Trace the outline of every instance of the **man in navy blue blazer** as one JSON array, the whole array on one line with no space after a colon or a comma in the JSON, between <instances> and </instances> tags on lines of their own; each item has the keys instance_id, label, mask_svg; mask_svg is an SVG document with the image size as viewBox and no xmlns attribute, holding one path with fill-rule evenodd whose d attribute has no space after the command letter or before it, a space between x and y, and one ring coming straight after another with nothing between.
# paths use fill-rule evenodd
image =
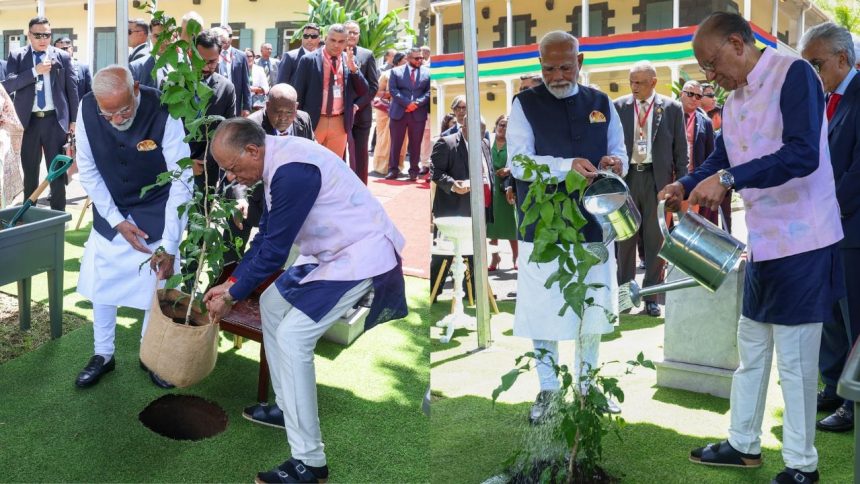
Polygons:
<instances>
[{"instance_id":1,"label":"man in navy blue blazer","mask_svg":"<svg viewBox=\"0 0 860 484\"><path fill-rule=\"evenodd\" d=\"M77 80L77 87L79 99L82 99L85 94L91 92L92 88L92 76L88 65L79 61L74 58L74 48L70 37L63 37L54 41L54 47L62 50L68 53L72 58L72 62L75 72L75 76Z\"/></svg>"},{"instance_id":2,"label":"man in navy blue blazer","mask_svg":"<svg viewBox=\"0 0 860 484\"><path fill-rule=\"evenodd\" d=\"M819 367L825 387L818 395L818 411L834 411L831 415L817 422L818 430L841 432L853 429L854 417L854 403L836 396L836 386L848 354L860 334L860 236L860 77L854 67L856 60L851 34L844 28L828 22L813 27L804 34L799 45L802 55L818 72L825 91L828 95L825 114L828 121L828 142L844 236L840 244L847 294L834 311L837 316L834 324L824 324L822 332Z\"/></svg>"},{"instance_id":3,"label":"man in navy blue blazer","mask_svg":"<svg viewBox=\"0 0 860 484\"><path fill-rule=\"evenodd\" d=\"M302 42L299 48L283 53L278 72L277 83L284 83L293 85L293 79L299 63L302 57L318 50L321 39L321 31L318 25L314 23L308 23L303 27Z\"/></svg>"},{"instance_id":4,"label":"man in navy blue blazer","mask_svg":"<svg viewBox=\"0 0 860 484\"><path fill-rule=\"evenodd\" d=\"M688 173L699 167L715 149L715 136L712 122L702 108L703 93L704 89L698 81L690 80L684 84L679 95L684 114L685 129L687 141L689 161L688 166ZM714 224L718 224L719 212L700 206L699 213ZM730 201L731 195L731 190L725 195ZM725 213L727 219L729 214Z\"/></svg>"},{"instance_id":5,"label":"man in navy blue blazer","mask_svg":"<svg viewBox=\"0 0 860 484\"><path fill-rule=\"evenodd\" d=\"M423 57L420 48L414 47L407 51L407 64L392 69L389 81L389 91L391 95L391 102L389 110L391 142L389 156L389 172L385 179L393 180L399 176L398 161L405 135L408 131L408 151L410 160L409 177L412 182L418 177L421 146L429 111L430 87L430 76L429 69L423 65Z\"/></svg>"},{"instance_id":6,"label":"man in navy blue blazer","mask_svg":"<svg viewBox=\"0 0 860 484\"><path fill-rule=\"evenodd\" d=\"M347 42L346 28L341 24L334 24L328 27L325 47L304 56L300 60L292 82L297 92L299 108L310 115L317 141L328 148L341 158L345 158L348 136L353 127L355 113L358 108L355 100L368 93L368 83L362 74L351 50L346 50Z\"/></svg>"},{"instance_id":7,"label":"man in navy blue blazer","mask_svg":"<svg viewBox=\"0 0 860 484\"><path fill-rule=\"evenodd\" d=\"M220 26L217 31L221 36L222 49L221 54L221 63L219 66L219 73L230 80L235 89L236 95L236 116L240 116L244 117L250 114L251 110L251 98L249 78L249 68L245 54L231 45L232 37L232 28L226 24Z\"/></svg>"},{"instance_id":8,"label":"man in navy blue blazer","mask_svg":"<svg viewBox=\"0 0 860 484\"><path fill-rule=\"evenodd\" d=\"M39 184L39 168L42 157L49 164L56 155L62 153L68 132L73 132L79 101L75 72L71 59L67 53L50 45L52 33L48 19L44 17L35 17L29 21L28 32L29 45L10 54L7 63L7 77L2 83L7 92L14 95L14 104L17 115L25 129L21 151L22 166L24 178L24 196L29 197ZM51 182L50 206L53 210L65 211L65 176Z\"/></svg>"}]
</instances>

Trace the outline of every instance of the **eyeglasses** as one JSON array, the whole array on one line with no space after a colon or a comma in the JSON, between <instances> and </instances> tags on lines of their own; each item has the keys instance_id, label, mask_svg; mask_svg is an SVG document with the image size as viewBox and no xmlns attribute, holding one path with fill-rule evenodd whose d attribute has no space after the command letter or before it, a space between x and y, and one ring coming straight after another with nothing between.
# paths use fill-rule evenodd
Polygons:
<instances>
[{"instance_id":1,"label":"eyeglasses","mask_svg":"<svg viewBox=\"0 0 860 484\"><path fill-rule=\"evenodd\" d=\"M816 72L820 74L822 66L825 64L831 59L836 56L834 55L830 55L830 56L823 60L814 59L810 61L810 63L816 71Z\"/></svg>"},{"instance_id":2,"label":"eyeglasses","mask_svg":"<svg viewBox=\"0 0 860 484\"><path fill-rule=\"evenodd\" d=\"M30 33L35 39L39 39L44 40L49 39L53 36L51 32L39 33L30 31Z\"/></svg>"},{"instance_id":3,"label":"eyeglasses","mask_svg":"<svg viewBox=\"0 0 860 484\"><path fill-rule=\"evenodd\" d=\"M706 94L703 94L704 97L711 98L715 98L715 93L710 93Z\"/></svg>"},{"instance_id":4,"label":"eyeglasses","mask_svg":"<svg viewBox=\"0 0 860 484\"><path fill-rule=\"evenodd\" d=\"M128 35L130 35L134 33L141 32L145 32L142 30L135 30L129 29L128 31Z\"/></svg>"},{"instance_id":5,"label":"eyeglasses","mask_svg":"<svg viewBox=\"0 0 860 484\"><path fill-rule=\"evenodd\" d=\"M131 105L112 113L104 112L98 107L99 115L109 121L118 116L122 117L124 119L128 118L133 110Z\"/></svg>"},{"instance_id":6,"label":"eyeglasses","mask_svg":"<svg viewBox=\"0 0 860 484\"><path fill-rule=\"evenodd\" d=\"M305 39L315 39L319 38L319 34L303 34L302 38L303 37Z\"/></svg>"},{"instance_id":7,"label":"eyeglasses","mask_svg":"<svg viewBox=\"0 0 860 484\"><path fill-rule=\"evenodd\" d=\"M688 91L683 91L684 94L688 97L695 97L697 100L701 100L703 96L704 95Z\"/></svg>"},{"instance_id":8,"label":"eyeglasses","mask_svg":"<svg viewBox=\"0 0 860 484\"><path fill-rule=\"evenodd\" d=\"M727 37L721 44L718 48L712 60L704 64L699 64L699 70L704 73L708 73L709 72L713 73L716 69L716 64L718 60L720 52L729 40Z\"/></svg>"},{"instance_id":9,"label":"eyeglasses","mask_svg":"<svg viewBox=\"0 0 860 484\"><path fill-rule=\"evenodd\" d=\"M452 108L455 111L462 111L467 109L466 105L459 105Z\"/></svg>"},{"instance_id":10,"label":"eyeglasses","mask_svg":"<svg viewBox=\"0 0 860 484\"><path fill-rule=\"evenodd\" d=\"M564 74L572 73L575 69L575 64L569 63L570 64L565 64L558 66L541 65L541 68L544 73L550 74L556 71L560 71Z\"/></svg>"}]
</instances>

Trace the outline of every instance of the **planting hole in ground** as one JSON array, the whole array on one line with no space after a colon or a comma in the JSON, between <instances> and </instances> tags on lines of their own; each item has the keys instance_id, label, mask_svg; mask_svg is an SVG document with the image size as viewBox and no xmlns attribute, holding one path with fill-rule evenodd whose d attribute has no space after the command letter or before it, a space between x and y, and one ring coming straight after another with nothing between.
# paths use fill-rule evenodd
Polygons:
<instances>
[{"instance_id":1,"label":"planting hole in ground","mask_svg":"<svg viewBox=\"0 0 860 484\"><path fill-rule=\"evenodd\" d=\"M225 412L217 405L202 398L194 396L169 394L161 397L150 403L139 415L140 421L148 428L154 432L166 437L176 440L200 440L214 436L224 431L228 423L228 418Z\"/></svg>"}]
</instances>

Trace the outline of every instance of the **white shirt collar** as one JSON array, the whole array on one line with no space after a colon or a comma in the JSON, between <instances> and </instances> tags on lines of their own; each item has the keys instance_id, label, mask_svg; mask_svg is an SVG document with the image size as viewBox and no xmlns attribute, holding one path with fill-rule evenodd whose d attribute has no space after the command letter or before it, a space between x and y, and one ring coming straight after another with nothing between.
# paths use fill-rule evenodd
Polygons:
<instances>
[{"instance_id":1,"label":"white shirt collar","mask_svg":"<svg viewBox=\"0 0 860 484\"><path fill-rule=\"evenodd\" d=\"M838 86L834 92L835 93L840 95L844 95L847 88L853 79L856 74L857 76L857 70L852 68L846 76Z\"/></svg>"}]
</instances>

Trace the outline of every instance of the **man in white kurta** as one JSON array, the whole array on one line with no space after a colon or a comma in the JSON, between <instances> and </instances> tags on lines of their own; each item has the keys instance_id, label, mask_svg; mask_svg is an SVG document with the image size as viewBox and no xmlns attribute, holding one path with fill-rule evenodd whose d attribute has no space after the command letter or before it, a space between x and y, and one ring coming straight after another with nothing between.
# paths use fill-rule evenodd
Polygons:
<instances>
[{"instance_id":1,"label":"man in white kurta","mask_svg":"<svg viewBox=\"0 0 860 484\"><path fill-rule=\"evenodd\" d=\"M126 67L110 66L98 72L93 80L93 92L83 98L77 121L77 160L81 182L93 204L93 228L86 243L78 283L78 292L93 302L94 354L75 382L81 389L96 384L103 375L115 368L114 346L117 306L124 306L144 310L142 335L146 330L150 309L158 281L178 270L179 260L176 256L185 221L179 217L177 207L191 198L190 184L179 181L154 189L141 198L140 189L153 183L160 172L179 170L178 161L189 156L189 147L183 140L185 134L181 121L168 116L166 107L160 104L158 90L136 85ZM169 385L150 371L153 382L162 387ZM184 170L181 179L190 180L190 170ZM153 255L160 246L165 252Z\"/></svg>"},{"instance_id":2,"label":"man in white kurta","mask_svg":"<svg viewBox=\"0 0 860 484\"><path fill-rule=\"evenodd\" d=\"M596 178L598 169L611 170L623 176L627 169L627 159L621 122L607 95L576 83L583 56L578 51L578 41L564 31L549 32L541 41L540 47L543 84L520 92L514 100L508 125L508 146L509 166L517 184L518 212L522 221L521 207L529 186L522 168L512 161L515 155L526 155L539 163L550 166L551 174L562 180L570 170L575 170L590 180ZM606 261L594 266L586 278L586 282L604 284L605 288L588 291L588 297L593 297L595 305L586 310L584 323L570 309L563 317L557 314L565 303L557 282L547 290L543 284L558 267L556 262L538 264L529 261L533 247L533 226L524 235L517 233L520 241L514 335L532 338L536 351L545 350L545 356L537 365L541 389L530 414L530 422L537 423L542 419L552 395L560 389L559 382L550 364L550 359L558 364L558 340L578 340L574 374L578 376L597 365L600 335L614 331L613 324L607 319L604 309L618 315L615 251L611 242L604 252L601 226L593 220L582 229L586 241L606 254ZM621 411L612 402L609 411ZM587 383L583 382L583 391L587 391Z\"/></svg>"}]
</instances>

